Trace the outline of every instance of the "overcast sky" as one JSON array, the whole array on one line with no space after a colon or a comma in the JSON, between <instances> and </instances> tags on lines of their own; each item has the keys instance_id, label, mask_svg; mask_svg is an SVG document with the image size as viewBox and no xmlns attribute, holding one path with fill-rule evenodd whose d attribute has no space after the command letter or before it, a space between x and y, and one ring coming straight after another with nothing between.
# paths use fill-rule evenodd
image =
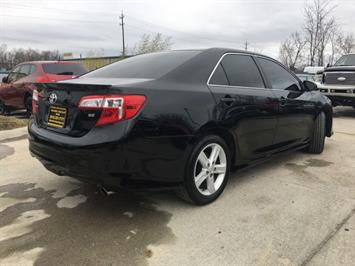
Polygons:
<instances>
[{"instance_id":1,"label":"overcast sky","mask_svg":"<svg viewBox=\"0 0 355 266\"><path fill-rule=\"evenodd\" d=\"M242 48L247 39L250 50L277 57L279 44L291 33L302 28L303 18L303 9L307 0L248 0L211 1L177 0L154 1L146 0L136 1L100 0L0 0L0 43L6 43L9 48L29 48L58 50L62 52L72 52L77 56L81 53L84 57L90 50L103 48L105 55L116 55L122 52L121 31L118 18L122 9L125 15L126 44L131 49L144 33L151 34L159 32L172 37L173 49L219 47ZM355 33L355 0L333 0L336 7L334 14L344 31Z\"/></svg>"}]
</instances>

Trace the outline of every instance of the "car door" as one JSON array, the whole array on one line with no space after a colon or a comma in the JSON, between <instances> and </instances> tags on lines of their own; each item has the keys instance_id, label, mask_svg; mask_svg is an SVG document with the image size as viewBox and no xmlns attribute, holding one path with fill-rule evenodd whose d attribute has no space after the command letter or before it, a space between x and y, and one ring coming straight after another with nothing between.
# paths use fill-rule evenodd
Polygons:
<instances>
[{"instance_id":1,"label":"car door","mask_svg":"<svg viewBox=\"0 0 355 266\"><path fill-rule=\"evenodd\" d=\"M216 111L217 120L225 127L229 128L234 135L237 141L238 156L236 163L240 163L265 156L272 148L273 141L276 128L276 117L277 107L274 103L275 99L270 89L265 88L265 84L258 68L252 56L244 54L225 54L217 65L207 84L214 95L217 104Z\"/></svg>"},{"instance_id":2,"label":"car door","mask_svg":"<svg viewBox=\"0 0 355 266\"><path fill-rule=\"evenodd\" d=\"M316 108L315 103L311 101L312 93L303 89L302 83L291 73L287 69L277 62L267 58L259 57L258 56L257 61L267 81L269 87L277 98L278 106L278 110L277 131L274 142L275 146L282 148L289 147L302 144L308 141L311 135L313 128L315 108Z\"/></svg>"},{"instance_id":3,"label":"car door","mask_svg":"<svg viewBox=\"0 0 355 266\"><path fill-rule=\"evenodd\" d=\"M26 92L28 92L32 94L30 87L33 82L31 75L34 71L35 69L32 64L22 64L17 75L17 79L13 84L14 90L16 91L14 101L14 106L15 106L19 108L23 108L24 106L24 100Z\"/></svg>"},{"instance_id":4,"label":"car door","mask_svg":"<svg viewBox=\"0 0 355 266\"><path fill-rule=\"evenodd\" d=\"M16 96L16 90L14 87L14 83L17 79L17 76L20 69L20 66L17 66L11 71L7 77L7 82L4 84L2 84L1 93L0 91L2 101L4 101L5 105L10 106L15 106L14 103L15 105L14 101Z\"/></svg>"}]
</instances>

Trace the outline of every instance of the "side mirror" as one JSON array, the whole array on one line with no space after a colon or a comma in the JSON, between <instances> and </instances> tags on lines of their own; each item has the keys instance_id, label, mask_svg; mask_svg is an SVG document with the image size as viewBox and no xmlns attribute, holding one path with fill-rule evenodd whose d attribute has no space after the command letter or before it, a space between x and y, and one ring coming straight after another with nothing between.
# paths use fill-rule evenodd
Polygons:
<instances>
[{"instance_id":1,"label":"side mirror","mask_svg":"<svg viewBox=\"0 0 355 266\"><path fill-rule=\"evenodd\" d=\"M309 91L314 91L318 90L318 88L316 84L317 83L315 83L311 81L305 80L304 82L303 80L303 85L306 90Z\"/></svg>"},{"instance_id":2,"label":"side mirror","mask_svg":"<svg viewBox=\"0 0 355 266\"><path fill-rule=\"evenodd\" d=\"M326 68L330 67L331 65L329 62L326 66Z\"/></svg>"},{"instance_id":3,"label":"side mirror","mask_svg":"<svg viewBox=\"0 0 355 266\"><path fill-rule=\"evenodd\" d=\"M6 76L2 78L2 83L7 83L8 81L8 77Z\"/></svg>"}]
</instances>

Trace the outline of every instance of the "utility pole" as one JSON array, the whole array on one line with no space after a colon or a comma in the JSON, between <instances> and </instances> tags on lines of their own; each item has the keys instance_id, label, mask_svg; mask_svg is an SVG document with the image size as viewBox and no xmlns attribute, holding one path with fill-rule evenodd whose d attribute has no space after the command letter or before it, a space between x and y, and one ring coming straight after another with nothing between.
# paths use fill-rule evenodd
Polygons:
<instances>
[{"instance_id":1,"label":"utility pole","mask_svg":"<svg viewBox=\"0 0 355 266\"><path fill-rule=\"evenodd\" d=\"M248 45L249 45L248 41L245 41L245 51L248 51Z\"/></svg>"},{"instance_id":2,"label":"utility pole","mask_svg":"<svg viewBox=\"0 0 355 266\"><path fill-rule=\"evenodd\" d=\"M120 21L119 25L121 26L122 36L122 45L123 47L122 52L122 56L125 57L125 42L124 27L124 15L122 10L121 13L120 18L119 16Z\"/></svg>"}]
</instances>

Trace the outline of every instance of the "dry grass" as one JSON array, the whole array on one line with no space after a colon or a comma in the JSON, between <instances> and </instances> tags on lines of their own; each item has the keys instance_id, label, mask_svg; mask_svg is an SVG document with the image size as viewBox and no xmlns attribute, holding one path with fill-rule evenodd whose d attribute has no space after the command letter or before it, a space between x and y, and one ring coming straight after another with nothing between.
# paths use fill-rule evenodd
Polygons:
<instances>
[{"instance_id":1,"label":"dry grass","mask_svg":"<svg viewBox=\"0 0 355 266\"><path fill-rule=\"evenodd\" d=\"M3 130L7 130L22 127L27 126L28 120L29 119L19 119L13 116L1 116L0 114L0 131Z\"/></svg>"}]
</instances>

